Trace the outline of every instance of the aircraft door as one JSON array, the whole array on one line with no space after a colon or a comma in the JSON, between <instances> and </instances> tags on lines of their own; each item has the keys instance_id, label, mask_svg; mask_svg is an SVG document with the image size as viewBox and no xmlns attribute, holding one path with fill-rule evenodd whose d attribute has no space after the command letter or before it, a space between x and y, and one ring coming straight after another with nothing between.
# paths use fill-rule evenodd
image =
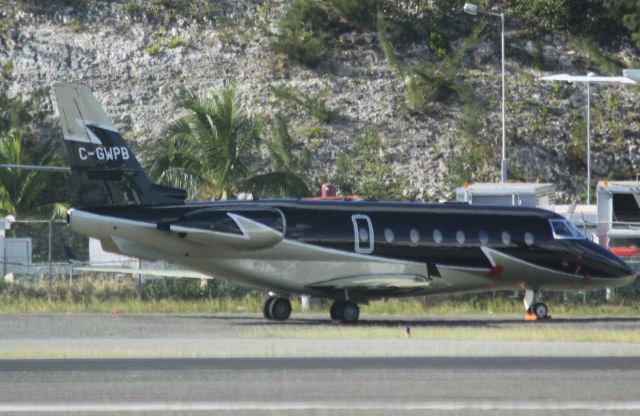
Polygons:
<instances>
[{"instance_id":1,"label":"aircraft door","mask_svg":"<svg viewBox=\"0 0 640 416\"><path fill-rule=\"evenodd\" d=\"M352 216L353 226L354 230L355 252L365 254L371 254L374 250L374 236L372 224L370 219L367 215L357 214Z\"/></svg>"}]
</instances>

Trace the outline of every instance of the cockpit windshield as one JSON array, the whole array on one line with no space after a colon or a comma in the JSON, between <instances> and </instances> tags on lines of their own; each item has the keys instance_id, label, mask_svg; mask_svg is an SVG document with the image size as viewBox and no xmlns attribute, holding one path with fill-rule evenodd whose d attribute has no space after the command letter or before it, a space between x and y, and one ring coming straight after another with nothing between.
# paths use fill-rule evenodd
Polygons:
<instances>
[{"instance_id":1,"label":"cockpit windshield","mask_svg":"<svg viewBox=\"0 0 640 416\"><path fill-rule=\"evenodd\" d=\"M553 231L554 239L585 239L586 237L572 224L568 220L556 219L551 219L549 221Z\"/></svg>"}]
</instances>

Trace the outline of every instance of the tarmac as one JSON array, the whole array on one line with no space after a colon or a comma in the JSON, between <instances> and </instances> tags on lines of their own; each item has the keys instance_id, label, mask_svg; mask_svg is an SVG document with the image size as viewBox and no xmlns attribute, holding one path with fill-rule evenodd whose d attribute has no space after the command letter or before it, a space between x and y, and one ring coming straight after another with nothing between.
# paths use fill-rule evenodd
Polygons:
<instances>
[{"instance_id":1,"label":"tarmac","mask_svg":"<svg viewBox=\"0 0 640 416\"><path fill-rule=\"evenodd\" d=\"M309 329L332 325L323 315L307 315L283 323L271 322L253 314L207 315L11 314L0 317L0 414L239 414L318 415L353 414L357 415L478 414L640 414L640 344L608 342L539 342L465 341L407 338L403 329L410 325L414 333L433 327L507 328L524 326L534 331L539 324L573 328L604 328L620 331L640 329L640 318L595 318L561 319L537 323L524 323L521 318L508 316L476 317L410 317L380 316L366 317L359 326L398 328L398 338L345 339L255 338L265 328Z\"/></svg>"}]
</instances>

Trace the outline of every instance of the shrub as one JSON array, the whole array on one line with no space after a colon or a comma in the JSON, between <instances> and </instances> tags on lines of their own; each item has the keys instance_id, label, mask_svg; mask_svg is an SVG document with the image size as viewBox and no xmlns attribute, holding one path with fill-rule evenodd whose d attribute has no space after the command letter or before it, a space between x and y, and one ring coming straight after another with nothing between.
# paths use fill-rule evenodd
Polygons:
<instances>
[{"instance_id":1,"label":"shrub","mask_svg":"<svg viewBox=\"0 0 640 416\"><path fill-rule=\"evenodd\" d=\"M270 46L276 51L284 54L293 60L309 67L315 67L321 60L327 50L326 46L327 34L323 29L329 17L325 8L317 0L295 0L287 9L277 23L277 33Z\"/></svg>"},{"instance_id":2,"label":"shrub","mask_svg":"<svg viewBox=\"0 0 640 416\"><path fill-rule=\"evenodd\" d=\"M384 0L330 0L329 5L331 12L337 17L337 21L345 22L354 26L360 29L375 29L378 11L388 2Z\"/></svg>"},{"instance_id":3,"label":"shrub","mask_svg":"<svg viewBox=\"0 0 640 416\"><path fill-rule=\"evenodd\" d=\"M145 49L145 53L152 57L158 55L160 52L161 47L158 44L154 44L146 48Z\"/></svg>"},{"instance_id":4,"label":"shrub","mask_svg":"<svg viewBox=\"0 0 640 416\"><path fill-rule=\"evenodd\" d=\"M352 155L341 154L338 158L336 164L336 175L331 181L341 188L343 194L355 194L366 199L384 200L405 199L403 193L406 187L406 178L402 175L395 173L392 168L390 156L386 153L384 144L376 129L370 129L358 138L354 147L354 151Z\"/></svg>"},{"instance_id":5,"label":"shrub","mask_svg":"<svg viewBox=\"0 0 640 416\"><path fill-rule=\"evenodd\" d=\"M332 111L326 106L324 98L318 95L314 96L306 96L293 89L284 87L271 87L271 90L277 98L296 105L303 108L307 114L321 121L327 122L331 119Z\"/></svg>"}]
</instances>

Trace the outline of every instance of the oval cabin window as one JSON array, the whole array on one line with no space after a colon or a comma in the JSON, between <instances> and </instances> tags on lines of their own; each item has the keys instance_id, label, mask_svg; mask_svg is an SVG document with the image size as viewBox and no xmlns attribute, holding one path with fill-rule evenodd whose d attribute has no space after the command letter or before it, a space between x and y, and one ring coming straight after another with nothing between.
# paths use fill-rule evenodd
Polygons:
<instances>
[{"instance_id":1,"label":"oval cabin window","mask_svg":"<svg viewBox=\"0 0 640 416\"><path fill-rule=\"evenodd\" d=\"M395 236L393 230L386 228L384 232L386 242L392 243L395 239Z\"/></svg>"},{"instance_id":2,"label":"oval cabin window","mask_svg":"<svg viewBox=\"0 0 640 416\"><path fill-rule=\"evenodd\" d=\"M420 235L418 231L415 229L411 229L410 234L410 239L412 243L416 244L418 243L420 239Z\"/></svg>"},{"instance_id":3,"label":"oval cabin window","mask_svg":"<svg viewBox=\"0 0 640 416\"><path fill-rule=\"evenodd\" d=\"M440 230L438 229L434 229L433 234L433 239L436 244L438 244L442 243L443 239L443 236Z\"/></svg>"}]
</instances>

